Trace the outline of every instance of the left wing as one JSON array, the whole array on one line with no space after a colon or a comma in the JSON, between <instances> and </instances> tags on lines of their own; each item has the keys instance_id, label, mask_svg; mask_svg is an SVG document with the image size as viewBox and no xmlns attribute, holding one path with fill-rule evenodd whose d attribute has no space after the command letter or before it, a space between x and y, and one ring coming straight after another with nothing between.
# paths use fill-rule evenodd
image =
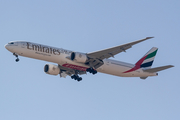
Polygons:
<instances>
[{"instance_id":1,"label":"left wing","mask_svg":"<svg viewBox=\"0 0 180 120\"><path fill-rule=\"evenodd\" d=\"M101 50L96 52L88 53L87 54L89 57L101 59L102 60L106 58L113 57L115 57L113 56L121 52L125 52L126 50L130 48L134 45L141 42L146 40L149 39L154 38L152 37L147 37L144 39L133 42L118 46L107 49Z\"/></svg>"},{"instance_id":2,"label":"left wing","mask_svg":"<svg viewBox=\"0 0 180 120\"><path fill-rule=\"evenodd\" d=\"M149 39L154 38L152 37L147 37L144 39L138 40L133 42L118 46L107 49L101 50L96 52L88 53L87 54L87 55L89 59L86 64L90 66L90 67L94 67L96 69L102 65L104 64L102 60L105 59L112 57L115 57L113 56L119 53L127 51L126 50L130 48L134 45Z\"/></svg>"}]
</instances>

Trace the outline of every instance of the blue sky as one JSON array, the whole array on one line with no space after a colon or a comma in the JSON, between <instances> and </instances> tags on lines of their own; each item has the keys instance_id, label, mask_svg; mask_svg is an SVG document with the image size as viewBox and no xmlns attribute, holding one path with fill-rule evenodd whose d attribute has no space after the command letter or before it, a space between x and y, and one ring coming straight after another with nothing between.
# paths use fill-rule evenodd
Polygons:
<instances>
[{"instance_id":1,"label":"blue sky","mask_svg":"<svg viewBox=\"0 0 180 120\"><path fill-rule=\"evenodd\" d=\"M5 0L7 1L0 0L0 49L1 53L0 98L0 120L37 120L41 119L46 120L58 119L97 120L101 119L106 120L112 119L113 120L150 120L154 119L161 120L176 120L180 119L179 111L180 107L179 101L180 101L179 75L180 67L179 62L180 58L179 56L180 8L180 1L176 0L156 0L146 1L142 0L136 1L124 0L120 1L94 0L89 1L77 0L50 0L33 0L29 1L19 0ZM69 76L65 79L58 76L54 76L48 75L43 72L44 65L49 62L22 57L20 57L20 62L16 63L13 55L4 48L4 45L10 41L23 40L67 49L80 52L91 52L119 45L150 36L154 36L155 38L139 44L128 50L127 52L116 55L114 59L131 63L135 63L138 60L152 47L158 47L159 49L153 67L172 64L176 67L159 73L159 77L150 77L144 81L138 78L126 78L113 76L100 73L94 76L90 74L82 76L84 81L79 82L72 80Z\"/></svg>"}]
</instances>

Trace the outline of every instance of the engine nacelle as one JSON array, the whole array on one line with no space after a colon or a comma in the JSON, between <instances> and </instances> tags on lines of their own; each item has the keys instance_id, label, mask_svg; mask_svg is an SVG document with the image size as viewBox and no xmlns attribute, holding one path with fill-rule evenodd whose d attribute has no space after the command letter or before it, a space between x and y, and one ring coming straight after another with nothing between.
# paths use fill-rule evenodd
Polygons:
<instances>
[{"instance_id":1,"label":"engine nacelle","mask_svg":"<svg viewBox=\"0 0 180 120\"><path fill-rule=\"evenodd\" d=\"M51 75L58 75L60 72L60 70L58 66L50 64L46 64L44 67L44 72Z\"/></svg>"},{"instance_id":2,"label":"engine nacelle","mask_svg":"<svg viewBox=\"0 0 180 120\"><path fill-rule=\"evenodd\" d=\"M76 52L72 52L70 58L71 56L71 60L74 61L81 63L85 63L88 59L87 55L83 53Z\"/></svg>"}]
</instances>

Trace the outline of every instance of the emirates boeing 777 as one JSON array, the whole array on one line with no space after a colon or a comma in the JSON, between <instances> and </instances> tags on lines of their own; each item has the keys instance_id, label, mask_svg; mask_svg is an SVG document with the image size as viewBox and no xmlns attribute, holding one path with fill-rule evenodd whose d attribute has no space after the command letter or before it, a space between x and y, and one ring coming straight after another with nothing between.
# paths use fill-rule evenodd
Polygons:
<instances>
[{"instance_id":1,"label":"emirates boeing 777","mask_svg":"<svg viewBox=\"0 0 180 120\"><path fill-rule=\"evenodd\" d=\"M6 49L13 53L13 55L17 57L16 62L20 61L19 60L18 56L22 56L37 59L55 63L58 65L46 64L44 67L44 72L51 75L60 75L60 77L64 77L65 78L68 74L73 79L78 80L76 81L80 81L83 79L78 75L87 74L87 72L92 73L93 75L99 72L108 74L123 77L140 77L141 79L145 79L150 76L156 76L159 74L156 72L163 70L173 67L172 65L163 66L161 67L151 68L152 65L156 54L158 49L158 48L154 47L147 52L139 61L134 64L127 63L110 59L109 58L114 56L119 53L124 52L131 47L136 44L149 39L153 37L148 37L144 39L118 46L98 51L89 53L84 53L67 50L60 48L53 47L35 43L23 41L15 41L11 42L6 45L5 46Z\"/></svg>"}]
</instances>

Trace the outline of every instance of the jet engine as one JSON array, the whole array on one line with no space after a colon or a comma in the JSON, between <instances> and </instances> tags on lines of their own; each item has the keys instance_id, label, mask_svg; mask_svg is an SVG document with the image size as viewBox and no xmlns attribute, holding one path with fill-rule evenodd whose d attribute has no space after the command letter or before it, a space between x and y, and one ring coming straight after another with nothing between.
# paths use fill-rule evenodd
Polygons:
<instances>
[{"instance_id":1,"label":"jet engine","mask_svg":"<svg viewBox=\"0 0 180 120\"><path fill-rule=\"evenodd\" d=\"M58 66L50 64L46 64L44 67L44 72L51 75L58 75L60 72L60 70Z\"/></svg>"},{"instance_id":2,"label":"jet engine","mask_svg":"<svg viewBox=\"0 0 180 120\"><path fill-rule=\"evenodd\" d=\"M72 52L70 57L72 61L75 61L81 63L85 63L88 59L87 55L83 53L76 52Z\"/></svg>"}]
</instances>

